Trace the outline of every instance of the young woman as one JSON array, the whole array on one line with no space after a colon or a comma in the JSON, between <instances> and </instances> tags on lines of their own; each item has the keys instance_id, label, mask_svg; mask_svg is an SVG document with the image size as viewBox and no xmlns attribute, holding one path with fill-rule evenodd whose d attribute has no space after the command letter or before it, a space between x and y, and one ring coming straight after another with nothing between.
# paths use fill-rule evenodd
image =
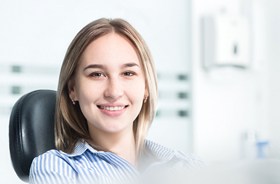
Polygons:
<instances>
[{"instance_id":1,"label":"young woman","mask_svg":"<svg viewBox=\"0 0 280 184\"><path fill-rule=\"evenodd\" d=\"M157 80L154 65L148 48L141 36L129 23L121 19L106 19L102 18L88 24L78 33L70 45L65 56L61 69L57 94L56 117L56 150L51 150L34 159L30 171L30 183L112 183L133 181L152 171L165 166L182 165L187 168L199 165L199 161L175 151L171 150L146 139L147 133L155 114L157 95Z\"/></svg>"}]
</instances>

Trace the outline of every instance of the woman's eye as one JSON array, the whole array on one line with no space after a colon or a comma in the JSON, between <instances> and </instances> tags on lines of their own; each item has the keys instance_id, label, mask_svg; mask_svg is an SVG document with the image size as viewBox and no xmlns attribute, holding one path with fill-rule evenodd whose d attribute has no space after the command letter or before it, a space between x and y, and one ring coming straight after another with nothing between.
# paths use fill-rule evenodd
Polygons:
<instances>
[{"instance_id":1,"label":"woman's eye","mask_svg":"<svg viewBox=\"0 0 280 184\"><path fill-rule=\"evenodd\" d=\"M99 78L105 76L103 73L99 72L94 72L89 75L90 77Z\"/></svg>"},{"instance_id":2,"label":"woman's eye","mask_svg":"<svg viewBox=\"0 0 280 184\"><path fill-rule=\"evenodd\" d=\"M126 71L128 72L124 72L124 76L132 76L136 74L134 72Z\"/></svg>"}]
</instances>

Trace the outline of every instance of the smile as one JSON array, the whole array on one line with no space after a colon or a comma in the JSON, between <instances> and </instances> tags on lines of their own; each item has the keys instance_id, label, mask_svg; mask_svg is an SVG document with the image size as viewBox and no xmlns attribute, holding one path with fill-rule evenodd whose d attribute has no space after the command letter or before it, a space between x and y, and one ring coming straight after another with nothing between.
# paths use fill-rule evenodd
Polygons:
<instances>
[{"instance_id":1,"label":"smile","mask_svg":"<svg viewBox=\"0 0 280 184\"><path fill-rule=\"evenodd\" d=\"M128 107L128 105L124 106L107 106L97 105L98 108L109 111L118 111L122 110L127 107Z\"/></svg>"}]
</instances>

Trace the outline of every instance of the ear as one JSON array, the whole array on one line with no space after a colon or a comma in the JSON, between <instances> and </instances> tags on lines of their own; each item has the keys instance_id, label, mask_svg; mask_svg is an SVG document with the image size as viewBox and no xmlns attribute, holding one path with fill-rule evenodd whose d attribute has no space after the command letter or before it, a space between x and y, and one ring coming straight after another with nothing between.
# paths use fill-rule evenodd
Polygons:
<instances>
[{"instance_id":1,"label":"ear","mask_svg":"<svg viewBox=\"0 0 280 184\"><path fill-rule=\"evenodd\" d=\"M74 79L70 79L68 82L67 87L68 85L68 90L69 98L73 101L78 101L75 88L75 84Z\"/></svg>"}]
</instances>

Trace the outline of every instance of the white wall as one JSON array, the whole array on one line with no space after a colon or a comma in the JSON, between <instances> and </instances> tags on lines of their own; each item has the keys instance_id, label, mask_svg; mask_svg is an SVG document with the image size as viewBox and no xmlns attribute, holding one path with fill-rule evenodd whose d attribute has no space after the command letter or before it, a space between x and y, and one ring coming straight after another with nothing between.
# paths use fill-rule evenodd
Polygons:
<instances>
[{"instance_id":1,"label":"white wall","mask_svg":"<svg viewBox=\"0 0 280 184\"><path fill-rule=\"evenodd\" d=\"M267 0L269 1L260 0L260 3L263 8L265 16L264 17L265 22L262 24L265 31L265 36L266 56L268 64L267 70L268 78L267 88L269 89L268 94L268 99L267 108L269 116L268 117L269 128L271 143L271 147L272 157L280 158L280 133L279 135L280 127L280 115L279 111L280 97L280 85L279 81L280 75L279 70L280 72L280 36L279 34L280 30L280 26L278 23L280 19L280 2L276 0Z\"/></svg>"},{"instance_id":2,"label":"white wall","mask_svg":"<svg viewBox=\"0 0 280 184\"><path fill-rule=\"evenodd\" d=\"M52 0L40 2L33 0L22 1L16 0L1 0L0 12L1 31L0 38L0 63L8 63L50 64L59 68L68 45L79 29L92 20L101 17L123 17L132 23L144 37L150 46L159 71L172 73L169 69L182 72L191 72L192 93L192 122L169 121L173 124L165 123L159 125L155 124L152 128L153 139L160 140L167 144L189 153L192 148L195 153L207 161L229 161L240 160L240 142L241 134L247 130L256 130L262 137L270 140L271 148L271 157L279 158L280 152L279 142L280 116L279 112L280 90L278 83L280 51L278 46L280 39L278 22L280 18L278 8L280 4L277 0L216 0L212 1L204 0L193 0L191 5L186 0L166 1L161 1L159 6L158 2L146 0L140 1L116 1L110 0L98 1L86 0L82 3L71 0L56 1ZM234 68L217 68L210 71L203 70L201 62L201 34L200 19L207 14L216 14L220 12L225 12L232 15L243 14L249 18L252 30L252 64L249 70L242 70ZM8 116L0 119L0 142L2 146L0 154L0 181L4 183L20 183L12 168L9 155L8 140ZM191 29L189 25L189 17L191 13ZM193 143L191 135L193 133Z\"/></svg>"},{"instance_id":3,"label":"white wall","mask_svg":"<svg viewBox=\"0 0 280 184\"><path fill-rule=\"evenodd\" d=\"M261 20L255 19L262 16L263 12L259 5L258 1L244 0L246 1L220 0L211 1L205 0L195 0L192 4L192 42L193 54L192 53L193 98L194 151L207 161L232 161L239 160L241 156L241 137L242 133L248 130L256 131L263 138L268 139L268 128L266 104L267 104L267 91L266 87L267 77L266 64L264 60L263 41L263 32ZM202 68L201 31L200 21L203 16L209 15L221 14L221 12L231 15L243 15L248 18L251 29L250 36L251 34L252 57L250 69L242 69L230 67L226 68L214 68L210 71L206 71Z\"/></svg>"},{"instance_id":4,"label":"white wall","mask_svg":"<svg viewBox=\"0 0 280 184\"><path fill-rule=\"evenodd\" d=\"M121 17L126 19L139 30L147 42L151 49L157 66L160 72L183 72L187 73L189 70L190 53L189 26L189 6L188 1L183 0L169 1L165 0L160 2L160 7L157 1L151 1L147 0L137 1L121 0L123 1L107 0L86 0L82 1L66 0L57 1L55 0L42 1L30 0L23 1L15 0L2 0L0 8L0 20L1 24L0 45L0 64L10 63L14 64L48 64L54 67L59 67L63 59L67 47L74 36L84 25L97 18L104 17ZM151 137L174 148L180 149L185 152L189 152L191 148L190 126L190 122L173 120L168 122L153 125ZM0 142L2 146L0 154L0 183L20 183L12 168L9 154L8 141L8 116L1 118L0 131ZM0 78L0 85L5 80L2 74ZM56 86L56 80L53 80L53 86Z\"/></svg>"}]
</instances>

